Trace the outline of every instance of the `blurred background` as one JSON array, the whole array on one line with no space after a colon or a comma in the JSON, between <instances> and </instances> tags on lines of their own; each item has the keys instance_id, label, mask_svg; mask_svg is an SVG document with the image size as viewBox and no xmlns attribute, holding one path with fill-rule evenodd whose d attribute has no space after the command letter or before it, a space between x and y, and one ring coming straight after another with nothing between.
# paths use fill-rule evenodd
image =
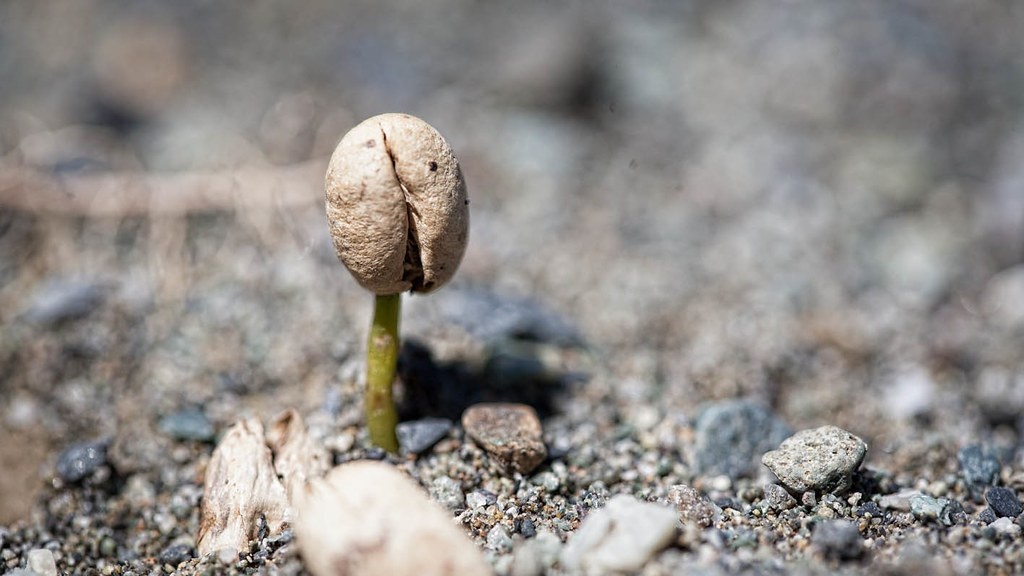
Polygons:
<instances>
[{"instance_id":1,"label":"blurred background","mask_svg":"<svg viewBox=\"0 0 1024 576\"><path fill-rule=\"evenodd\" d=\"M23 517L55 451L77 439L110 437L119 470L160 466L169 452L159 424L187 409L219 428L243 414L355 402L342 383L353 381L371 302L335 259L322 210L322 173L335 142L357 122L378 112L401 111L421 116L445 135L461 159L471 195L471 243L455 283L432 296L407 298L406 333L424 339L440 358L465 358L465 343L497 329L576 335L604 359L561 409L568 419L598 402L609 421L643 423L692 413L702 401L751 396L766 402L797 428L824 423L842 425L882 446L879 458L897 458L910 438L993 438L1018 460L1024 392L1024 3L996 0L813 1L543 2L273 2L9 0L0 4L0 498L0 524ZM519 327L492 326L503 313Z\"/></svg>"}]
</instances>

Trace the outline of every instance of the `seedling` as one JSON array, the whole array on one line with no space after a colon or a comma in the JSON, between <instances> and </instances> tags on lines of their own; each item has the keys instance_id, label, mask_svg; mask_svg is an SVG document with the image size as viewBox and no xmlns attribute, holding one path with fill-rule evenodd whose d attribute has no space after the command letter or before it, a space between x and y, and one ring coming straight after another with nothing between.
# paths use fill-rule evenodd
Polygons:
<instances>
[{"instance_id":1,"label":"seedling","mask_svg":"<svg viewBox=\"0 0 1024 576\"><path fill-rule=\"evenodd\" d=\"M425 293L438 289L455 274L467 244L469 218L466 186L459 164L447 142L435 129L421 119L405 114L383 114L364 121L345 134L331 157L326 176L326 204L329 226L337 255L360 285L375 294L375 307L368 340L366 375L365 414L372 443L393 453L399 450L395 430L397 418L392 392L398 354L401 293L407 291Z\"/></svg>"}]
</instances>

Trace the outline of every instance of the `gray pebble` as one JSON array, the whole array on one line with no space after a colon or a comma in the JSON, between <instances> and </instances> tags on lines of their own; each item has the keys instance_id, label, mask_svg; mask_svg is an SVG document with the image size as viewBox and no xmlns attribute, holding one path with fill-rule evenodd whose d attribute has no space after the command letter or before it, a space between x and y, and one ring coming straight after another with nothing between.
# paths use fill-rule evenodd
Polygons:
<instances>
[{"instance_id":1,"label":"gray pebble","mask_svg":"<svg viewBox=\"0 0 1024 576\"><path fill-rule=\"evenodd\" d=\"M997 517L1004 517L1015 518L1024 512L1024 508L1016 494L1013 490L1003 487L992 487L987 490L985 494L985 500L989 507Z\"/></svg>"},{"instance_id":2,"label":"gray pebble","mask_svg":"<svg viewBox=\"0 0 1024 576\"><path fill-rule=\"evenodd\" d=\"M159 563L176 567L190 559L194 556L194 549L190 546L186 544L175 544L167 547L159 554Z\"/></svg>"},{"instance_id":3,"label":"gray pebble","mask_svg":"<svg viewBox=\"0 0 1024 576\"><path fill-rule=\"evenodd\" d=\"M488 532L486 539L487 548L500 553L511 551L513 543L511 537L502 524L495 524Z\"/></svg>"},{"instance_id":4,"label":"gray pebble","mask_svg":"<svg viewBox=\"0 0 1024 576\"><path fill-rule=\"evenodd\" d=\"M945 498L935 498L922 494L916 494L910 498L910 511L917 519L923 522L937 522L946 526L951 526L956 523L964 516L963 509L959 502Z\"/></svg>"},{"instance_id":5,"label":"gray pebble","mask_svg":"<svg viewBox=\"0 0 1024 576\"><path fill-rule=\"evenodd\" d=\"M396 428L397 437L402 450L411 454L421 454L427 451L448 434L454 424L450 420L441 418L426 418L419 420L399 423Z\"/></svg>"},{"instance_id":6,"label":"gray pebble","mask_svg":"<svg viewBox=\"0 0 1024 576\"><path fill-rule=\"evenodd\" d=\"M61 479L70 483L78 482L90 476L98 469L107 463L107 448L110 442L104 439L72 445L63 451L58 458L57 467L57 472Z\"/></svg>"},{"instance_id":7,"label":"gray pebble","mask_svg":"<svg viewBox=\"0 0 1024 576\"><path fill-rule=\"evenodd\" d=\"M867 446L863 440L852 434L835 426L824 426L819 428L802 431L785 440L778 449L765 454L761 460L778 478L783 486L792 493L802 494L808 492L841 494L851 486L853 473L858 469L866 454Z\"/></svg>"},{"instance_id":8,"label":"gray pebble","mask_svg":"<svg viewBox=\"0 0 1024 576\"><path fill-rule=\"evenodd\" d=\"M213 425L202 410L197 408L186 408L163 417L159 423L159 429L165 434L177 440L207 442L214 439L215 430Z\"/></svg>"},{"instance_id":9,"label":"gray pebble","mask_svg":"<svg viewBox=\"0 0 1024 576\"><path fill-rule=\"evenodd\" d=\"M93 280L68 278L49 280L36 294L24 313L24 318L30 322L43 325L51 325L84 317L100 305L106 297L106 291L104 285Z\"/></svg>"},{"instance_id":10,"label":"gray pebble","mask_svg":"<svg viewBox=\"0 0 1024 576\"><path fill-rule=\"evenodd\" d=\"M979 521L985 524L990 524L998 518L995 513L991 508L987 507L981 511L978 516Z\"/></svg>"},{"instance_id":11,"label":"gray pebble","mask_svg":"<svg viewBox=\"0 0 1024 576\"><path fill-rule=\"evenodd\" d=\"M826 520L816 524L811 539L812 545L827 557L843 560L849 560L856 559L862 556L864 552L864 541L860 534L856 523L848 520Z\"/></svg>"},{"instance_id":12,"label":"gray pebble","mask_svg":"<svg viewBox=\"0 0 1024 576\"><path fill-rule=\"evenodd\" d=\"M548 573L552 567L557 561L562 548L562 543L554 533L542 530L524 543L516 548L511 570L512 576L537 576Z\"/></svg>"},{"instance_id":13,"label":"gray pebble","mask_svg":"<svg viewBox=\"0 0 1024 576\"><path fill-rule=\"evenodd\" d=\"M1001 465L999 460L991 451L984 449L979 445L970 445L960 450L957 456L962 476L964 481L976 496L980 496L984 487L996 485L1001 471Z\"/></svg>"},{"instance_id":14,"label":"gray pebble","mask_svg":"<svg viewBox=\"0 0 1024 576\"><path fill-rule=\"evenodd\" d=\"M429 490L431 498L436 501L449 510L454 511L465 509L466 503L464 494L459 483L447 476L442 476L437 478L432 482Z\"/></svg>"},{"instance_id":15,"label":"gray pebble","mask_svg":"<svg viewBox=\"0 0 1024 576\"><path fill-rule=\"evenodd\" d=\"M507 471L527 474L536 468L547 456L546 448L542 440L542 431L541 424L534 409L523 404L503 403L485 403L474 405L467 409L462 416L462 423L468 435L493 458L497 460Z\"/></svg>"},{"instance_id":16,"label":"gray pebble","mask_svg":"<svg viewBox=\"0 0 1024 576\"><path fill-rule=\"evenodd\" d=\"M797 506L797 501L787 490L780 485L772 483L764 485L763 490L765 502L769 509L776 511L782 511L791 509Z\"/></svg>"},{"instance_id":17,"label":"gray pebble","mask_svg":"<svg viewBox=\"0 0 1024 576\"><path fill-rule=\"evenodd\" d=\"M561 483L558 477L553 473L549 471L546 471L539 474L532 479L533 483L544 488L545 491L550 494L555 493L559 490Z\"/></svg>"},{"instance_id":18,"label":"gray pebble","mask_svg":"<svg viewBox=\"0 0 1024 576\"><path fill-rule=\"evenodd\" d=\"M712 404L702 410L695 423L695 442L694 463L697 473L707 476L725 475L734 480L741 477L754 476L758 470L757 460L763 453L776 447L791 433L789 427L768 408L756 402L748 400L736 400Z\"/></svg>"},{"instance_id":19,"label":"gray pebble","mask_svg":"<svg viewBox=\"0 0 1024 576\"><path fill-rule=\"evenodd\" d=\"M693 524L702 528L706 528L710 526L721 517L721 509L697 489L687 485L681 484L670 487L667 495L668 501L675 505L681 521L685 524Z\"/></svg>"},{"instance_id":20,"label":"gray pebble","mask_svg":"<svg viewBox=\"0 0 1024 576\"><path fill-rule=\"evenodd\" d=\"M522 520L518 525L517 531L525 538L532 538L536 534L536 530L535 523L529 518L527 518Z\"/></svg>"},{"instance_id":21,"label":"gray pebble","mask_svg":"<svg viewBox=\"0 0 1024 576\"><path fill-rule=\"evenodd\" d=\"M496 495L486 490L475 490L468 494L465 499L467 507L472 509L483 508L487 506L496 504L497 500Z\"/></svg>"}]
</instances>

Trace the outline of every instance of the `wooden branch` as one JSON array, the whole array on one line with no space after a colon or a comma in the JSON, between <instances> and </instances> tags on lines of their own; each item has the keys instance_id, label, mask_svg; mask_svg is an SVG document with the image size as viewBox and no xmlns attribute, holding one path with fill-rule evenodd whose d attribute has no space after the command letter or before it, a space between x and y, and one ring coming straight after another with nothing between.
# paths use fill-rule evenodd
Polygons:
<instances>
[{"instance_id":1,"label":"wooden branch","mask_svg":"<svg viewBox=\"0 0 1024 576\"><path fill-rule=\"evenodd\" d=\"M312 161L291 166L276 168L244 168L218 172L165 174L143 173L100 173L62 177L22 167L0 167L0 206L41 214L93 217L113 217L158 215L165 216L193 213L234 211L240 209L282 209L302 207L324 201L323 180L326 167L326 161Z\"/></svg>"}]
</instances>

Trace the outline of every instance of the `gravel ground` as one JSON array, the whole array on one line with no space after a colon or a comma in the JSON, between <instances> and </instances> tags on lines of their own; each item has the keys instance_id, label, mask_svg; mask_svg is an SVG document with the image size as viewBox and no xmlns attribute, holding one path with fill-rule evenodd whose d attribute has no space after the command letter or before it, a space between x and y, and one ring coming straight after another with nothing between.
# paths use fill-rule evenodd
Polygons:
<instances>
[{"instance_id":1,"label":"gravel ground","mask_svg":"<svg viewBox=\"0 0 1024 576\"><path fill-rule=\"evenodd\" d=\"M499 575L629 571L644 574L1011 574L1024 572L1024 444L1024 66L1024 7L997 1L793 2L772 9L755 1L521 4L447 2L391 9L371 2L288 5L15 0L0 5L0 463L0 570L77 574L305 573L291 533L263 534L240 554L194 557L204 474L217 440L241 416L268 421L287 407L296 409L336 463L368 458L389 461L420 484L470 536ZM361 119L388 110L421 115L445 134L463 163L471 199L471 243L455 281L435 294L405 298L400 391L410 450L397 457L369 448L361 422L360 375L371 301L337 261L327 233L319 177L337 138ZM463 410L485 400L529 404L539 415L547 458L529 473L507 469L463 429ZM286 202L251 202L263 188L297 190ZM216 201L212 182L237 182ZM94 201L52 192L95 191ZM646 542L621 539L631 525Z\"/></svg>"}]
</instances>

